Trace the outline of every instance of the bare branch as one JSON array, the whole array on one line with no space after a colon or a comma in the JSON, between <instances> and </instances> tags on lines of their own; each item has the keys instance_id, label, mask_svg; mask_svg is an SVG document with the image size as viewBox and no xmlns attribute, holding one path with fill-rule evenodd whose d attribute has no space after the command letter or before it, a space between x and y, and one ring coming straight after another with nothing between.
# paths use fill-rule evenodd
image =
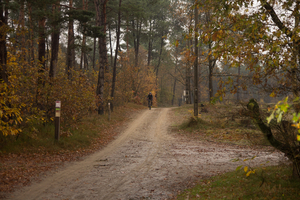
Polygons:
<instances>
[{"instance_id":1,"label":"bare branch","mask_svg":"<svg viewBox=\"0 0 300 200\"><path fill-rule=\"evenodd\" d=\"M270 15L273 21L281 31L287 35L288 37L292 37L293 34L292 33L282 22L278 17L272 6L265 0L261 0L262 5Z\"/></svg>"}]
</instances>

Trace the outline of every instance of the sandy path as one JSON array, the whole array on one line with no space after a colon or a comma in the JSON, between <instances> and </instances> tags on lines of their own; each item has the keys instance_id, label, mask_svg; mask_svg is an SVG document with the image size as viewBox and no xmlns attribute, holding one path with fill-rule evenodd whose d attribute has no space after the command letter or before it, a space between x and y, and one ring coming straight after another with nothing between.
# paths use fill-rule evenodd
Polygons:
<instances>
[{"instance_id":1,"label":"sandy path","mask_svg":"<svg viewBox=\"0 0 300 200\"><path fill-rule=\"evenodd\" d=\"M125 199L123 200L138 199L164 199L173 198L177 191L190 186L197 179L202 178L226 171L233 170L242 163L230 162L230 159L239 158L248 158L256 155L255 164L264 163L268 160L270 164L276 164L283 159L283 155L277 152L263 152L255 150L239 148L235 146L221 145L190 140L177 137L169 133L171 124L169 108L159 108L145 111L129 124L127 129L113 142L104 149L88 157L82 161L76 162L49 176L39 183L35 183L12 194L8 199L27 200L36 199L40 200L65 199L108 200Z\"/></svg>"}]
</instances>

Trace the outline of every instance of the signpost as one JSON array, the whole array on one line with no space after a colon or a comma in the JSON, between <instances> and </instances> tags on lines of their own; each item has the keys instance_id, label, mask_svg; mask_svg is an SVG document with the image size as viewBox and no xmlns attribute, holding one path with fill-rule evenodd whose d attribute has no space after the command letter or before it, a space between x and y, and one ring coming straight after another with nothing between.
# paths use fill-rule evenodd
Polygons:
<instances>
[{"instance_id":1,"label":"signpost","mask_svg":"<svg viewBox=\"0 0 300 200\"><path fill-rule=\"evenodd\" d=\"M110 103L108 103L108 119L110 122L111 118L111 112Z\"/></svg>"},{"instance_id":2,"label":"signpost","mask_svg":"<svg viewBox=\"0 0 300 200\"><path fill-rule=\"evenodd\" d=\"M184 90L183 93L185 103L188 104L189 102L188 101L189 95L189 91L188 90Z\"/></svg>"},{"instance_id":3,"label":"signpost","mask_svg":"<svg viewBox=\"0 0 300 200\"><path fill-rule=\"evenodd\" d=\"M55 140L59 141L57 140L59 140L60 132L60 124L61 108L61 101L56 101L55 104Z\"/></svg>"}]
</instances>

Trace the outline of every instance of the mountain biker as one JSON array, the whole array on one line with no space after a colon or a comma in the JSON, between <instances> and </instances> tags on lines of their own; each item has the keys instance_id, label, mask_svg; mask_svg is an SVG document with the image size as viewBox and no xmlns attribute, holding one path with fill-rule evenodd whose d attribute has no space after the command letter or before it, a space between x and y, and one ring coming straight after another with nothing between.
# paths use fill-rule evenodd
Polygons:
<instances>
[{"instance_id":1,"label":"mountain biker","mask_svg":"<svg viewBox=\"0 0 300 200\"><path fill-rule=\"evenodd\" d=\"M149 105L152 105L153 96L152 95L150 91L147 97L148 103L150 101L151 104Z\"/></svg>"}]
</instances>

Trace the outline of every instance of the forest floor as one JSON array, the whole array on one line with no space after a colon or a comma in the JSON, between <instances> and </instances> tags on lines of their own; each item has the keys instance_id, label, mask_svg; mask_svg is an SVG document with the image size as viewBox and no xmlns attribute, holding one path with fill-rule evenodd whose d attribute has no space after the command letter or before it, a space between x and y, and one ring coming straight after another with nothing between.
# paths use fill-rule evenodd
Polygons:
<instances>
[{"instance_id":1,"label":"forest floor","mask_svg":"<svg viewBox=\"0 0 300 200\"><path fill-rule=\"evenodd\" d=\"M18 189L12 193L5 193L6 199L104 199L175 199L178 193L194 185L198 180L222 173L235 170L237 166L246 164L251 166L266 165L276 165L286 160L283 154L267 146L254 145L248 146L233 142L223 143L205 138L199 139L199 134L187 134L176 127L189 117L174 108L155 108L137 112L131 121L123 125L115 139L104 148L77 161L67 163L47 173L41 173L38 179L29 185ZM217 126L222 130L222 134L218 133L213 138L229 137L228 130L222 128L221 121ZM206 126L202 129L207 131L204 135L211 135ZM235 159L240 159L236 162L231 161ZM247 158L250 161L242 161Z\"/></svg>"}]
</instances>

